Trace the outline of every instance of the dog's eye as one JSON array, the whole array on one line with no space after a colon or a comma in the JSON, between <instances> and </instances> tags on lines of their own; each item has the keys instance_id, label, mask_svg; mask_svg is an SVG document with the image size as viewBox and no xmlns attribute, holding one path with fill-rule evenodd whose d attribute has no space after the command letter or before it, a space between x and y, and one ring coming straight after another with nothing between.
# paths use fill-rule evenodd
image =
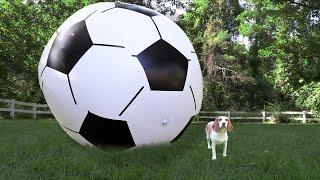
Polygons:
<instances>
[{"instance_id":1,"label":"dog's eye","mask_svg":"<svg viewBox=\"0 0 320 180\"><path fill-rule=\"evenodd\" d=\"M219 119L220 122L222 119Z\"/></svg>"}]
</instances>

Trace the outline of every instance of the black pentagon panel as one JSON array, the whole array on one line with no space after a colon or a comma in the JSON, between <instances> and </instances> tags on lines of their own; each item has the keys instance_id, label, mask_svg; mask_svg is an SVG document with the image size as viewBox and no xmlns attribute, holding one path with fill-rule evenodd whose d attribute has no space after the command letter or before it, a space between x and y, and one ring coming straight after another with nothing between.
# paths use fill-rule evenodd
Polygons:
<instances>
[{"instance_id":1,"label":"black pentagon panel","mask_svg":"<svg viewBox=\"0 0 320 180\"><path fill-rule=\"evenodd\" d=\"M160 39L160 40L156 42L143 51L137 55L137 57L143 67L150 85L150 90L171 91L183 91L185 82L187 76L188 64L188 59L176 49L164 40Z\"/></svg>"},{"instance_id":2,"label":"black pentagon panel","mask_svg":"<svg viewBox=\"0 0 320 180\"><path fill-rule=\"evenodd\" d=\"M183 135L185 131L190 125L192 121L195 116L192 116L189 121L183 129L171 142L175 142L176 141Z\"/></svg>"},{"instance_id":3,"label":"black pentagon panel","mask_svg":"<svg viewBox=\"0 0 320 180\"><path fill-rule=\"evenodd\" d=\"M54 41L49 54L47 65L48 66L56 70L66 74L70 74L69 73L75 65L85 53L93 44L88 32L85 21L80 21L73 25L69 28L59 33Z\"/></svg>"},{"instance_id":4,"label":"black pentagon panel","mask_svg":"<svg viewBox=\"0 0 320 180\"><path fill-rule=\"evenodd\" d=\"M87 140L94 145L100 147L125 147L129 148L135 146L135 144L128 126L126 121L107 119L108 118L103 118L89 112L88 113L80 129L80 135L81 135Z\"/></svg>"},{"instance_id":5,"label":"black pentagon panel","mask_svg":"<svg viewBox=\"0 0 320 180\"><path fill-rule=\"evenodd\" d=\"M141 13L150 17L159 15L161 14L157 12L143 7L131 4L123 3L119 2L115 2L115 7L117 8L121 8L126 9L140 13Z\"/></svg>"}]
</instances>

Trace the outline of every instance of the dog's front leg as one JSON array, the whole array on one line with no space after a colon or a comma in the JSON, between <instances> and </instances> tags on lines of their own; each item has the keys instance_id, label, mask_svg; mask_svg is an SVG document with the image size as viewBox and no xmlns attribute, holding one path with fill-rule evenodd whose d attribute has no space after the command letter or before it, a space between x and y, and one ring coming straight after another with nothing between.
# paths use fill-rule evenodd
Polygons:
<instances>
[{"instance_id":1,"label":"dog's front leg","mask_svg":"<svg viewBox=\"0 0 320 180\"><path fill-rule=\"evenodd\" d=\"M223 144L224 148L223 149L223 157L226 157L227 155L226 151L227 153L227 142L226 140Z\"/></svg>"},{"instance_id":2,"label":"dog's front leg","mask_svg":"<svg viewBox=\"0 0 320 180\"><path fill-rule=\"evenodd\" d=\"M216 160L216 151L215 147L215 145L216 147L215 142L212 142L211 146L212 152L212 160Z\"/></svg>"}]
</instances>

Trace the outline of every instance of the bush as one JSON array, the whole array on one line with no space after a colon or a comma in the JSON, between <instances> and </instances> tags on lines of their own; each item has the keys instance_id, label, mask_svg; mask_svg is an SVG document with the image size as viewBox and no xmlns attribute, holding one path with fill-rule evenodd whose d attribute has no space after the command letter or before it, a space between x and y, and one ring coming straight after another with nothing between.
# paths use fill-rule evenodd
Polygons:
<instances>
[{"instance_id":1,"label":"bush","mask_svg":"<svg viewBox=\"0 0 320 180\"><path fill-rule=\"evenodd\" d=\"M273 116L275 117L273 118L275 118L277 122L282 123L289 123L290 121L289 117L287 115L281 114L277 114Z\"/></svg>"},{"instance_id":2,"label":"bush","mask_svg":"<svg viewBox=\"0 0 320 180\"><path fill-rule=\"evenodd\" d=\"M299 90L295 92L296 102L297 106L299 106L305 109L310 110L312 111L314 115L312 116L320 118L320 113L319 109L320 105L320 82L312 82L312 83L302 86Z\"/></svg>"}]
</instances>

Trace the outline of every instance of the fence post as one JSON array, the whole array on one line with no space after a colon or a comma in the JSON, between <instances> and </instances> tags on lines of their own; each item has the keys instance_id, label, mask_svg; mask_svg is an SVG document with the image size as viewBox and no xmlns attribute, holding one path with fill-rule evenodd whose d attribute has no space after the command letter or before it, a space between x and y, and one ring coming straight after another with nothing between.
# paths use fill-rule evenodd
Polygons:
<instances>
[{"instance_id":1,"label":"fence post","mask_svg":"<svg viewBox=\"0 0 320 180\"><path fill-rule=\"evenodd\" d=\"M302 123L306 123L306 118L307 112L306 111L302 111L303 119Z\"/></svg>"},{"instance_id":2,"label":"fence post","mask_svg":"<svg viewBox=\"0 0 320 180\"><path fill-rule=\"evenodd\" d=\"M13 120L15 113L15 100L13 99L11 99L10 108L10 116Z\"/></svg>"},{"instance_id":3,"label":"fence post","mask_svg":"<svg viewBox=\"0 0 320 180\"><path fill-rule=\"evenodd\" d=\"M231 117L231 113L232 112L228 111L228 115L227 113L229 120Z\"/></svg>"},{"instance_id":4,"label":"fence post","mask_svg":"<svg viewBox=\"0 0 320 180\"><path fill-rule=\"evenodd\" d=\"M262 122L265 123L266 117L266 112L264 111L262 111Z\"/></svg>"},{"instance_id":5,"label":"fence post","mask_svg":"<svg viewBox=\"0 0 320 180\"><path fill-rule=\"evenodd\" d=\"M33 103L33 119L36 119L37 111L37 104Z\"/></svg>"}]
</instances>

